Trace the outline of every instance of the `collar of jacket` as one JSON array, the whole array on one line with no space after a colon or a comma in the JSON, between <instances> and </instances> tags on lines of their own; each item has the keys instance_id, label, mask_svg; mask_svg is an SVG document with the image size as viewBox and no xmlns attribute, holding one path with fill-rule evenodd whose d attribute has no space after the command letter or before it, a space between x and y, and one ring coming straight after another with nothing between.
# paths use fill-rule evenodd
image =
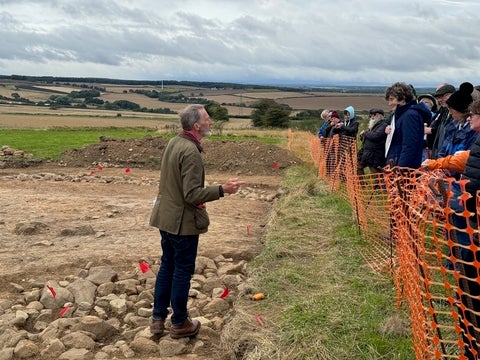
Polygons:
<instances>
[{"instance_id":1,"label":"collar of jacket","mask_svg":"<svg viewBox=\"0 0 480 360\"><path fill-rule=\"evenodd\" d=\"M201 145L200 141L195 135L193 132L185 130L183 130L183 131L179 136L192 142L195 144L199 151L199 152L203 152L203 148Z\"/></svg>"}]
</instances>

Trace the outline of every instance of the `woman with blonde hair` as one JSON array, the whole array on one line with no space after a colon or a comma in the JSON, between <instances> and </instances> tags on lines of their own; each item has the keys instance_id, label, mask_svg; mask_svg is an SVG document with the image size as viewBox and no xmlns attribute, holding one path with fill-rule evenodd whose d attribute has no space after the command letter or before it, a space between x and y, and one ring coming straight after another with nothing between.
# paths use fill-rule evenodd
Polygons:
<instances>
[{"instance_id":1,"label":"woman with blonde hair","mask_svg":"<svg viewBox=\"0 0 480 360\"><path fill-rule=\"evenodd\" d=\"M321 113L320 117L324 120L324 121L319 129L317 133L317 136L320 138L326 137L325 130L329 124L330 122L330 110L326 109L324 109Z\"/></svg>"}]
</instances>

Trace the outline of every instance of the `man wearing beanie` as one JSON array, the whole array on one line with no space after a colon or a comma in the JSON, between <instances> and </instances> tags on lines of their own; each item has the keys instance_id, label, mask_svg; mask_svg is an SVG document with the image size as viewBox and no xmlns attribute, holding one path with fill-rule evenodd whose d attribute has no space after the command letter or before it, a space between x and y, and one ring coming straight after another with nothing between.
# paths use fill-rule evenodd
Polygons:
<instances>
[{"instance_id":1,"label":"man wearing beanie","mask_svg":"<svg viewBox=\"0 0 480 360\"><path fill-rule=\"evenodd\" d=\"M471 129L470 124L467 120L469 109L469 105L473 102L472 93L474 89L472 84L468 82L465 82L460 85L459 90L453 93L446 102L448 107L449 113L453 120L445 127L445 138L438 152L438 157L443 157L454 154L458 151L461 151L469 149L475 140L478 134L473 130ZM452 172L452 176L458 177L458 174Z\"/></svg>"},{"instance_id":2,"label":"man wearing beanie","mask_svg":"<svg viewBox=\"0 0 480 360\"><path fill-rule=\"evenodd\" d=\"M449 113L446 103L448 99L456 90L454 86L447 83L445 83L438 86L434 95L438 102L440 108L436 114L432 119L430 123L430 126L425 128L425 132L427 135L427 147L432 150L430 155L432 159L438 158L438 152L443 143L445 136L445 128L452 119Z\"/></svg>"},{"instance_id":3,"label":"man wearing beanie","mask_svg":"<svg viewBox=\"0 0 480 360\"><path fill-rule=\"evenodd\" d=\"M459 90L454 92L446 101L446 103L449 108L465 114L468 113L468 108L473 100L472 95L474 87L470 82L465 82L460 85Z\"/></svg>"}]
</instances>

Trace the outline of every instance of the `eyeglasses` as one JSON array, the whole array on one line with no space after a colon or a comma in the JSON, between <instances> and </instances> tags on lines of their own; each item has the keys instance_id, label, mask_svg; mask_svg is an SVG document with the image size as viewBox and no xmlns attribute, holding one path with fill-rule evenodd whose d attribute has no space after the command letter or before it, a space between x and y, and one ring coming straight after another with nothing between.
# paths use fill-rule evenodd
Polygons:
<instances>
[{"instance_id":1,"label":"eyeglasses","mask_svg":"<svg viewBox=\"0 0 480 360\"><path fill-rule=\"evenodd\" d=\"M467 117L473 117L475 115L480 115L480 113L473 112L469 112L467 115Z\"/></svg>"}]
</instances>

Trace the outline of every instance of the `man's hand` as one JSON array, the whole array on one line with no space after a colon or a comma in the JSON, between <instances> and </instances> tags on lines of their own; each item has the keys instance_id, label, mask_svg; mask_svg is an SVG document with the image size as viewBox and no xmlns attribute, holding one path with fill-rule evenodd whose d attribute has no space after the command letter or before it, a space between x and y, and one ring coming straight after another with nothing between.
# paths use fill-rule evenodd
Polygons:
<instances>
[{"instance_id":1,"label":"man's hand","mask_svg":"<svg viewBox=\"0 0 480 360\"><path fill-rule=\"evenodd\" d=\"M245 184L245 182L237 180L239 179L237 178L232 178L230 179L222 185L222 190L223 188L224 193L233 194L235 194L238 190L240 186Z\"/></svg>"},{"instance_id":2,"label":"man's hand","mask_svg":"<svg viewBox=\"0 0 480 360\"><path fill-rule=\"evenodd\" d=\"M426 159L422 162L421 167L422 168L427 168L427 170L430 162L430 159Z\"/></svg>"}]
</instances>

